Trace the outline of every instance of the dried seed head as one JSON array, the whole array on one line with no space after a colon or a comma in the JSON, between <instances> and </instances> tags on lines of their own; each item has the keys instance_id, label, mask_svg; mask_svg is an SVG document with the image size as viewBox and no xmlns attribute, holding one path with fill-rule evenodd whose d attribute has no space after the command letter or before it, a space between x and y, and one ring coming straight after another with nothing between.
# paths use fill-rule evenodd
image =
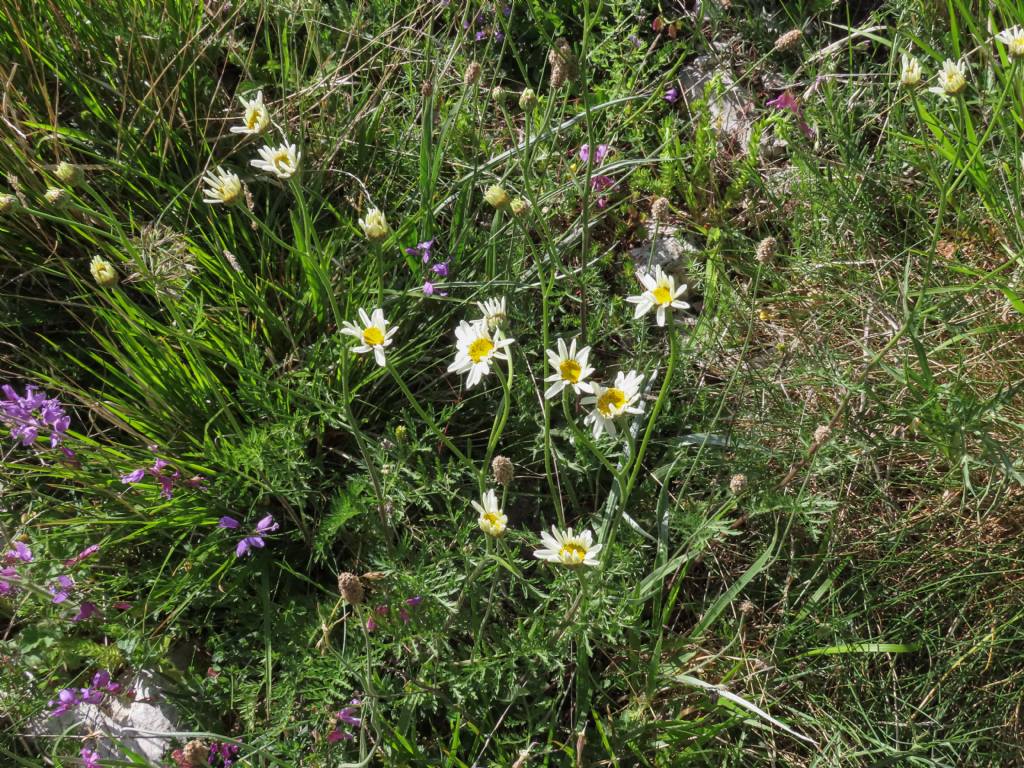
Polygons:
<instances>
[{"instance_id":1,"label":"dried seed head","mask_svg":"<svg viewBox=\"0 0 1024 768\"><path fill-rule=\"evenodd\" d=\"M577 77L577 64L575 56L568 42L563 38L559 38L548 54L548 62L551 70L550 83L552 88L557 88Z\"/></svg>"},{"instance_id":2,"label":"dried seed head","mask_svg":"<svg viewBox=\"0 0 1024 768\"><path fill-rule=\"evenodd\" d=\"M769 236L760 241L756 248L755 256L758 263L764 265L770 263L774 257L776 250L777 242L774 237Z\"/></svg>"},{"instance_id":3,"label":"dried seed head","mask_svg":"<svg viewBox=\"0 0 1024 768\"><path fill-rule=\"evenodd\" d=\"M527 113L531 113L536 108L538 99L532 88L527 88L522 91L519 100L519 105L522 110Z\"/></svg>"},{"instance_id":4,"label":"dried seed head","mask_svg":"<svg viewBox=\"0 0 1024 768\"><path fill-rule=\"evenodd\" d=\"M233 270L240 273L243 271L241 266L236 257L232 252L227 249L223 249L223 255Z\"/></svg>"},{"instance_id":5,"label":"dried seed head","mask_svg":"<svg viewBox=\"0 0 1024 768\"><path fill-rule=\"evenodd\" d=\"M209 756L209 747L207 743L198 739L194 739L186 744L182 752L184 764L190 768L199 768L204 767L208 764Z\"/></svg>"},{"instance_id":6,"label":"dried seed head","mask_svg":"<svg viewBox=\"0 0 1024 768\"><path fill-rule=\"evenodd\" d=\"M64 184L70 187L76 186L82 182L84 178L83 170L78 166L65 161L58 164L54 174L56 178Z\"/></svg>"},{"instance_id":7,"label":"dried seed head","mask_svg":"<svg viewBox=\"0 0 1024 768\"><path fill-rule=\"evenodd\" d=\"M734 495L738 495L746 489L748 483L747 478L743 473L736 473L730 480L729 486L730 490Z\"/></svg>"},{"instance_id":8,"label":"dried seed head","mask_svg":"<svg viewBox=\"0 0 1024 768\"><path fill-rule=\"evenodd\" d=\"M427 80L421 84L421 95L425 100L431 97L433 93L433 86L431 81Z\"/></svg>"},{"instance_id":9,"label":"dried seed head","mask_svg":"<svg viewBox=\"0 0 1024 768\"><path fill-rule=\"evenodd\" d=\"M667 198L663 197L657 197L651 205L651 215L656 221L663 222L666 220L670 211L670 204Z\"/></svg>"},{"instance_id":10,"label":"dried seed head","mask_svg":"<svg viewBox=\"0 0 1024 768\"><path fill-rule=\"evenodd\" d=\"M482 68L478 62L472 61L468 66L464 74L464 84L468 86L477 83L480 79Z\"/></svg>"},{"instance_id":11,"label":"dried seed head","mask_svg":"<svg viewBox=\"0 0 1024 768\"><path fill-rule=\"evenodd\" d=\"M514 464L510 459L501 455L497 455L492 462L492 470L494 477L496 483L506 487L510 485L514 478Z\"/></svg>"},{"instance_id":12,"label":"dried seed head","mask_svg":"<svg viewBox=\"0 0 1024 768\"><path fill-rule=\"evenodd\" d=\"M813 440L814 444L819 446L830 438L832 431L828 425L820 425L814 432Z\"/></svg>"},{"instance_id":13,"label":"dried seed head","mask_svg":"<svg viewBox=\"0 0 1024 768\"><path fill-rule=\"evenodd\" d=\"M338 578L338 588L339 592L345 601L352 605L357 605L362 603L364 598L364 587L358 576L349 572L342 572Z\"/></svg>"},{"instance_id":14,"label":"dried seed head","mask_svg":"<svg viewBox=\"0 0 1024 768\"><path fill-rule=\"evenodd\" d=\"M795 49L799 44L802 38L802 30L798 29L792 29L778 37L775 43L774 50L784 52Z\"/></svg>"},{"instance_id":15,"label":"dried seed head","mask_svg":"<svg viewBox=\"0 0 1024 768\"><path fill-rule=\"evenodd\" d=\"M68 196L65 190L57 187L50 187L45 192L44 197L48 205L59 210L65 208L68 202Z\"/></svg>"},{"instance_id":16,"label":"dried seed head","mask_svg":"<svg viewBox=\"0 0 1024 768\"><path fill-rule=\"evenodd\" d=\"M20 202L16 196L12 194L0 194L0 215L4 215L16 213L20 207Z\"/></svg>"}]
</instances>

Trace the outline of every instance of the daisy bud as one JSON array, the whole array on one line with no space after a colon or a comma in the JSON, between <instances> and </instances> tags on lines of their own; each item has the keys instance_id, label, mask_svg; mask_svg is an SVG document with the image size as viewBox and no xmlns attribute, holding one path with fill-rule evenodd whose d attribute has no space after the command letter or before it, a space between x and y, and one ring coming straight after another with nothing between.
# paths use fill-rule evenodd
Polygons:
<instances>
[{"instance_id":1,"label":"daisy bud","mask_svg":"<svg viewBox=\"0 0 1024 768\"><path fill-rule=\"evenodd\" d=\"M510 200L508 193L499 185L493 185L485 191L484 196L486 202L496 209L501 209L505 207L509 204Z\"/></svg>"},{"instance_id":2,"label":"daisy bud","mask_svg":"<svg viewBox=\"0 0 1024 768\"><path fill-rule=\"evenodd\" d=\"M339 592L345 601L352 605L357 605L362 603L364 598L364 588L358 576L349 572L342 572L338 578L338 586Z\"/></svg>"},{"instance_id":3,"label":"daisy bud","mask_svg":"<svg viewBox=\"0 0 1024 768\"><path fill-rule=\"evenodd\" d=\"M505 487L509 486L514 478L514 464L510 459L501 455L497 455L493 460L491 466L495 482Z\"/></svg>"},{"instance_id":4,"label":"daisy bud","mask_svg":"<svg viewBox=\"0 0 1024 768\"><path fill-rule=\"evenodd\" d=\"M474 61L469 64L464 74L464 84L468 86L477 83L480 79L482 68L480 64Z\"/></svg>"},{"instance_id":5,"label":"daisy bud","mask_svg":"<svg viewBox=\"0 0 1024 768\"><path fill-rule=\"evenodd\" d=\"M99 256L95 256L90 263L90 271L97 284L103 287L110 287L117 284L119 278L115 269L111 263Z\"/></svg>"},{"instance_id":6,"label":"daisy bud","mask_svg":"<svg viewBox=\"0 0 1024 768\"><path fill-rule=\"evenodd\" d=\"M523 198L519 197L512 199L509 205L512 214L516 216L521 216L527 212L530 208L530 203Z\"/></svg>"},{"instance_id":7,"label":"daisy bud","mask_svg":"<svg viewBox=\"0 0 1024 768\"><path fill-rule=\"evenodd\" d=\"M208 764L210 748L207 743L199 739L195 739L188 742L183 749L182 754L184 765L190 768L204 768Z\"/></svg>"},{"instance_id":8,"label":"daisy bud","mask_svg":"<svg viewBox=\"0 0 1024 768\"><path fill-rule=\"evenodd\" d=\"M65 190L57 187L50 187L45 192L44 197L49 206L57 210L62 210L68 204L68 196Z\"/></svg>"},{"instance_id":9,"label":"daisy bud","mask_svg":"<svg viewBox=\"0 0 1024 768\"><path fill-rule=\"evenodd\" d=\"M57 179L67 186L72 187L79 185L84 180L84 174L82 170L79 166L63 161L57 165L54 175Z\"/></svg>"},{"instance_id":10,"label":"daisy bud","mask_svg":"<svg viewBox=\"0 0 1024 768\"><path fill-rule=\"evenodd\" d=\"M522 110L527 113L531 113L537 105L537 97L533 89L527 88L522 91L519 100L519 105Z\"/></svg>"},{"instance_id":11,"label":"daisy bud","mask_svg":"<svg viewBox=\"0 0 1024 768\"><path fill-rule=\"evenodd\" d=\"M15 213L20 207L20 202L16 196L12 194L0 194L0 215L5 215Z\"/></svg>"},{"instance_id":12,"label":"daisy bud","mask_svg":"<svg viewBox=\"0 0 1024 768\"><path fill-rule=\"evenodd\" d=\"M491 99L496 103L500 105L506 100L508 93L500 86L495 86L490 93Z\"/></svg>"},{"instance_id":13,"label":"daisy bud","mask_svg":"<svg viewBox=\"0 0 1024 768\"><path fill-rule=\"evenodd\" d=\"M375 208L368 211L364 218L359 219L359 224L368 240L376 242L385 238L390 234L390 231L384 213Z\"/></svg>"},{"instance_id":14,"label":"daisy bud","mask_svg":"<svg viewBox=\"0 0 1024 768\"><path fill-rule=\"evenodd\" d=\"M653 201L651 208L651 215L656 221L663 222L666 220L670 211L670 204L667 198L663 197L658 197Z\"/></svg>"},{"instance_id":15,"label":"daisy bud","mask_svg":"<svg viewBox=\"0 0 1024 768\"><path fill-rule=\"evenodd\" d=\"M799 29L793 29L783 34L777 38L774 48L775 51L785 52L795 49L799 44L802 38L802 31Z\"/></svg>"},{"instance_id":16,"label":"daisy bud","mask_svg":"<svg viewBox=\"0 0 1024 768\"><path fill-rule=\"evenodd\" d=\"M756 247L755 256L757 262L762 265L770 263L776 253L777 242L775 238L770 236L762 239Z\"/></svg>"},{"instance_id":17,"label":"daisy bud","mask_svg":"<svg viewBox=\"0 0 1024 768\"><path fill-rule=\"evenodd\" d=\"M741 473L737 473L730 480L729 487L732 494L738 495L746 489L747 485L747 477Z\"/></svg>"}]
</instances>

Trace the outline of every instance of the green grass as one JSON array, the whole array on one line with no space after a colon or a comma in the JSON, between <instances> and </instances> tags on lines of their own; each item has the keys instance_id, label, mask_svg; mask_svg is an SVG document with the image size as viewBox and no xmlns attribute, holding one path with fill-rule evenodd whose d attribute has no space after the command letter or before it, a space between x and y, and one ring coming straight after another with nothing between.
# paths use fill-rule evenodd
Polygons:
<instances>
[{"instance_id":1,"label":"green grass","mask_svg":"<svg viewBox=\"0 0 1024 768\"><path fill-rule=\"evenodd\" d=\"M85 686L96 671L158 670L181 717L175 748L193 736L241 744L241 764L256 766L1007 766L1021 759L1020 687L1024 666L1020 360L1024 69L992 35L1024 20L1018 4L923 0L851 3L803 2L655 5L606 0L461 4L245 0L231 4L1 1L3 190L17 201L0 218L0 383L43 388L68 410L70 459L43 437L28 447L5 437L0 455L0 542L26 541L34 555L0 605L0 756L7 765L80 765L81 748L111 747L119 765L147 764L104 733L73 732L34 741L26 736L60 688ZM619 437L594 439L577 395L545 400L546 350L574 336L590 347L595 379L609 386L618 370L644 373L641 416L619 422ZM679 265L692 309L636 319L626 297L641 293L630 252L668 228L694 246ZM510 355L474 388L450 371L457 324L480 316L475 302L505 296ZM591 530L602 545L597 568L568 569L536 560L540 532L556 526ZM382 368L341 329L378 305L398 328ZM286 137L302 151L298 174L279 181L249 165L259 146ZM749 101L750 133L740 142L716 135L716 104L728 90ZM239 206L205 205L201 177L219 165L239 174L246 190ZM230 133L254 92L262 90L275 124L266 138ZM483 535L470 504L495 488L509 528L498 541ZM928 91L945 58L967 60L967 88L949 99ZM696 98L669 104L664 93L707 59L719 70ZM154 462L153 445L180 481L169 499L151 476L131 486L119 476ZM548 50L564 36L579 63L571 82L552 88ZM328 743L335 713L355 697L363 701L354 740ZM235 543L269 514L281 527L249 556L235 558ZM495 183L529 204L523 214L493 210L483 195ZM339 573L363 574L366 602L351 606L338 596ZM370 243L357 222L373 207L385 212L391 234ZM916 89L899 86L901 54L918 56L927 81ZM429 239L450 272L438 276L407 250ZM120 282L100 287L89 272L94 256L112 263ZM68 602L53 605L48 588L69 571L77 583ZM516 477L505 489L490 474L496 454L512 460ZM800 116L765 105L786 87L800 103ZM774 51L776 37L796 27L804 33L794 50ZM578 157L584 144L612 147L604 163ZM61 161L83 170L78 186L57 178ZM63 563L91 543L101 552L73 567ZM526 86L539 96L532 113L517 103ZM84 600L102 615L70 622ZM664 222L649 213L659 196L670 203ZM242 521L238 532L217 527L223 515ZM590 180L606 173L616 183L602 192ZM480 81L463 79L471 61L481 64Z\"/></svg>"}]
</instances>

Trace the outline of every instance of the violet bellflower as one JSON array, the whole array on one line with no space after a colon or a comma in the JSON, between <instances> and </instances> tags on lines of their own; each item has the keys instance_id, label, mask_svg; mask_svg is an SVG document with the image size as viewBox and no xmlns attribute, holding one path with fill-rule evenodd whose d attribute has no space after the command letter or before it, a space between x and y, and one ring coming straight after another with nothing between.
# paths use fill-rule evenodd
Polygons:
<instances>
[{"instance_id":1,"label":"violet bellflower","mask_svg":"<svg viewBox=\"0 0 1024 768\"><path fill-rule=\"evenodd\" d=\"M44 392L39 392L31 385L26 385L25 395L19 395L10 385L6 384L0 387L4 397L0 401L0 419L10 427L10 434L13 439L20 441L22 446L29 446L35 443L41 433L49 432L50 446L55 447L60 443L70 425L70 419L57 399L47 397Z\"/></svg>"}]
</instances>

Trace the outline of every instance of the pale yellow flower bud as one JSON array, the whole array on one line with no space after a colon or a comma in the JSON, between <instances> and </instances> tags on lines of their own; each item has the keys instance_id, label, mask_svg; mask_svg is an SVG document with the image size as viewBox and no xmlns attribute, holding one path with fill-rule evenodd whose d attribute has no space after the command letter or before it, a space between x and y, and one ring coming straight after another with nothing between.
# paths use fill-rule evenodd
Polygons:
<instances>
[{"instance_id":1,"label":"pale yellow flower bud","mask_svg":"<svg viewBox=\"0 0 1024 768\"><path fill-rule=\"evenodd\" d=\"M0 215L5 215L15 213L20 207L20 201L14 194L0 194Z\"/></svg>"},{"instance_id":2,"label":"pale yellow flower bud","mask_svg":"<svg viewBox=\"0 0 1024 768\"><path fill-rule=\"evenodd\" d=\"M519 100L519 107L525 112L529 113L533 111L537 105L537 97L533 89L527 88L522 91Z\"/></svg>"},{"instance_id":3,"label":"pale yellow flower bud","mask_svg":"<svg viewBox=\"0 0 1024 768\"><path fill-rule=\"evenodd\" d=\"M64 184L70 187L78 186L84 180L84 174L82 170L79 166L64 161L59 163L54 173L55 177Z\"/></svg>"},{"instance_id":4,"label":"pale yellow flower bud","mask_svg":"<svg viewBox=\"0 0 1024 768\"><path fill-rule=\"evenodd\" d=\"M108 261L99 256L95 256L90 263L90 271L97 284L103 287L110 287L117 284L119 279L118 275L113 265Z\"/></svg>"},{"instance_id":5,"label":"pale yellow flower bud","mask_svg":"<svg viewBox=\"0 0 1024 768\"><path fill-rule=\"evenodd\" d=\"M486 202L495 208L500 209L505 207L509 204L510 200L509 196L505 189L499 185L493 185L485 191L484 196Z\"/></svg>"},{"instance_id":6,"label":"pale yellow flower bud","mask_svg":"<svg viewBox=\"0 0 1024 768\"><path fill-rule=\"evenodd\" d=\"M387 237L390 232L384 213L378 209L375 208L368 211L364 218L359 219L359 224L362 229L367 239L373 242L379 241Z\"/></svg>"},{"instance_id":7,"label":"pale yellow flower bud","mask_svg":"<svg viewBox=\"0 0 1024 768\"><path fill-rule=\"evenodd\" d=\"M509 205L512 214L516 216L521 216L528 212L530 208L530 204L526 199L519 197L512 199Z\"/></svg>"},{"instance_id":8,"label":"pale yellow flower bud","mask_svg":"<svg viewBox=\"0 0 1024 768\"><path fill-rule=\"evenodd\" d=\"M47 203L53 208L59 210L64 208L67 204L68 200L68 196L65 190L57 187L50 187L45 192L44 197Z\"/></svg>"}]
</instances>

